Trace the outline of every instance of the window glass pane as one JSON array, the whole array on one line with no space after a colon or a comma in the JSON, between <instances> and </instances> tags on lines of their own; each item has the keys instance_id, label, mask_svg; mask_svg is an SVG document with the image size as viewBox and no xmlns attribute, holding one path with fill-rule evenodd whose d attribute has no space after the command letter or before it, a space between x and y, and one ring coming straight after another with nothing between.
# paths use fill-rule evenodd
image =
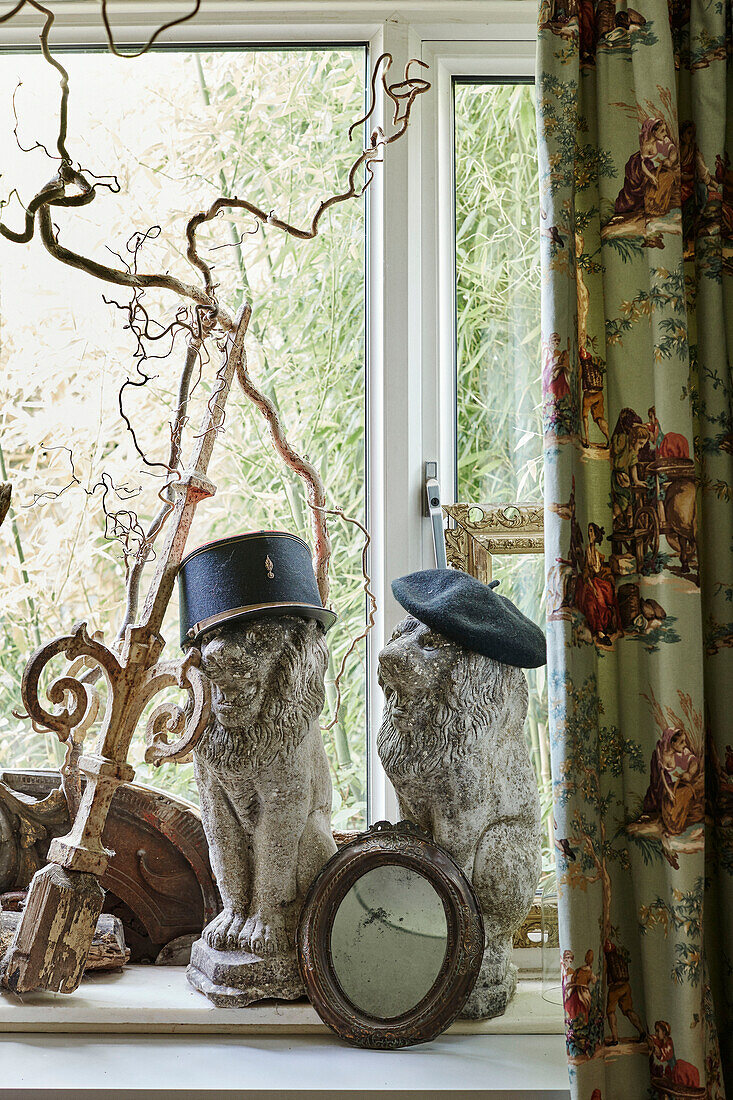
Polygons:
<instances>
[{"instance_id":1,"label":"window glass pane","mask_svg":"<svg viewBox=\"0 0 733 1100\"><path fill-rule=\"evenodd\" d=\"M540 265L538 231L538 176L533 85L457 83L455 87L457 306L457 500L493 501L541 500L542 452L540 324Z\"/></svg>"},{"instance_id":2,"label":"window glass pane","mask_svg":"<svg viewBox=\"0 0 733 1100\"><path fill-rule=\"evenodd\" d=\"M544 825L543 834L543 862L545 869L554 872L554 854L552 846L551 813L552 802L548 726L546 668L525 669L529 690L529 701L525 732L540 792ZM500 580L499 591L510 598L524 614L544 628L545 618L544 579L544 556L540 554L524 555L493 556L493 578Z\"/></svg>"},{"instance_id":3,"label":"window glass pane","mask_svg":"<svg viewBox=\"0 0 733 1100\"><path fill-rule=\"evenodd\" d=\"M542 500L542 448L540 318L539 205L534 96L533 85L460 82L455 84L457 464L457 500L487 505ZM545 623L543 555L507 555L493 559L493 576L501 580L501 591L535 622ZM540 789L545 822L552 816L545 669L527 670L531 701L525 729ZM548 871L555 866L549 830L545 827L544 862Z\"/></svg>"},{"instance_id":4,"label":"window glass pane","mask_svg":"<svg viewBox=\"0 0 733 1100\"><path fill-rule=\"evenodd\" d=\"M184 341L178 337L170 359L150 360L136 368L135 341L120 310L102 301L102 295L125 305L130 295L53 261L35 239L29 247L0 242L0 474L14 483L13 511L0 529L4 610L0 628L0 766L58 766L63 750L52 735L33 732L10 714L20 706L20 676L29 651L84 618L111 641L122 615L125 565L119 541L107 539L101 505L106 477L108 510L133 510L147 521L156 511L161 469L144 465L118 412L119 388L130 378L121 398L143 452L154 462L166 454ZM197 275L186 261L185 220L222 193L235 194L306 227L322 197L342 190L358 147L348 141L348 127L364 110L365 50L341 48L202 52L165 50L128 63L105 54L64 54L71 85L69 145L73 158L95 173L117 172L122 192L101 191L88 207L54 214L64 244L118 266L109 249L131 262L128 239L155 226L139 257L139 271L168 270L193 283ZM214 267L220 300L233 312L246 292L254 308L248 344L251 375L276 402L293 444L322 470L331 504L364 521L365 372L364 367L364 204L357 199L329 210L314 241L298 241L267 226L254 234L252 218L223 215L199 233L202 254ZM235 384L209 471L218 494L199 508L187 549L213 538L264 527L294 531L311 542L309 517L299 479L288 475L271 448L264 422ZM57 75L36 56L4 56L0 84L4 197L16 186L25 202L56 170L42 150L21 154L13 139L13 89L22 144L54 146ZM363 825L366 784L365 672L361 645L347 664L339 720L324 736L333 766L335 823L340 828ZM331 599L341 618L330 634L331 670L324 726L333 718L334 677L352 637L364 627L365 603L361 577L361 533L334 517ZM130 752L139 779L196 798L191 765L147 768L141 729ZM186 442L189 452L219 357L212 347L215 362L205 369L190 411ZM151 316L168 325L181 301L157 290L144 298ZM167 656L179 653L175 596L164 629ZM12 201L3 212L5 220L19 225L22 209Z\"/></svg>"}]
</instances>

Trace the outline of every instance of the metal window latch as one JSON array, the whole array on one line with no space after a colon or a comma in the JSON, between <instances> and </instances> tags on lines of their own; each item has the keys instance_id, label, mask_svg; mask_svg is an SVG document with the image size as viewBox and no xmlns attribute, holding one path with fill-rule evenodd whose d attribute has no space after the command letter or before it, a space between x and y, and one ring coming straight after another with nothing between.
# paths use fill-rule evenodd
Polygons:
<instances>
[{"instance_id":1,"label":"metal window latch","mask_svg":"<svg viewBox=\"0 0 733 1100\"><path fill-rule=\"evenodd\" d=\"M430 519L433 539L436 567L442 569L447 568L447 563L440 492L440 487L437 477L438 470L436 461L425 462L425 497L426 516Z\"/></svg>"}]
</instances>

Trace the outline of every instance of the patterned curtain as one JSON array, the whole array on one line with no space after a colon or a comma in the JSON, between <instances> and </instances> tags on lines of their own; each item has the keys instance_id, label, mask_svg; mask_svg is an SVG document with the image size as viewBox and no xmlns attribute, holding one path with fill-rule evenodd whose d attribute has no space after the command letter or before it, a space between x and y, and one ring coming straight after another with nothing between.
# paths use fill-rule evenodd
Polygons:
<instances>
[{"instance_id":1,"label":"patterned curtain","mask_svg":"<svg viewBox=\"0 0 733 1100\"><path fill-rule=\"evenodd\" d=\"M733 1100L733 420L733 36L730 0L541 0L537 71L543 268L543 359L550 706L564 1006L571 1081L575 1100L670 1100L687 1097Z\"/></svg>"}]
</instances>

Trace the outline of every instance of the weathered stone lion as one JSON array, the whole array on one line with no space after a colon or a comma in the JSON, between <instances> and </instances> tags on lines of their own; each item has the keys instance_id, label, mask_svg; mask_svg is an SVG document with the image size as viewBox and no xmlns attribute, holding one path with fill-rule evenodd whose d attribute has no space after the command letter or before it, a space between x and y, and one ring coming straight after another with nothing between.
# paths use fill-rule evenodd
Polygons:
<instances>
[{"instance_id":1,"label":"weathered stone lion","mask_svg":"<svg viewBox=\"0 0 733 1100\"><path fill-rule=\"evenodd\" d=\"M486 936L484 956L479 978L462 1015L480 1019L502 1014L516 989L516 967L511 963L512 936L530 908L541 869L539 796L523 733L528 700L524 671L458 645L410 616L398 625L379 658L379 680L385 695L385 707L378 742L378 753L398 796L401 815L417 823L452 855L474 886L483 915Z\"/></svg>"},{"instance_id":2,"label":"weathered stone lion","mask_svg":"<svg viewBox=\"0 0 733 1100\"><path fill-rule=\"evenodd\" d=\"M324 678L328 654L323 628L314 619L267 616L252 621L222 627L208 635L202 648L202 667L212 684L212 720L194 751L195 772L212 863L224 904L222 912L212 920L193 949L189 980L218 1003L245 1004L268 996L294 998L304 993L294 953L295 929L306 890L335 848L330 826L331 780L318 722L324 701Z\"/></svg>"}]
</instances>

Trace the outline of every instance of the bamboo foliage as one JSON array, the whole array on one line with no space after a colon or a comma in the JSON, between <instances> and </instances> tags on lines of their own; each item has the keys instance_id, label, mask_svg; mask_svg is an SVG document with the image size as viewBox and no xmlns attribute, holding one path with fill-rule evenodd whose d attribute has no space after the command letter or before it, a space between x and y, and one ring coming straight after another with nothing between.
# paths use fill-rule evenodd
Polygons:
<instances>
[{"instance_id":1,"label":"bamboo foliage","mask_svg":"<svg viewBox=\"0 0 733 1100\"><path fill-rule=\"evenodd\" d=\"M106 538L98 508L103 470L118 509L127 497L142 514L153 512L160 481L142 468L115 405L124 377L136 382L130 335L120 331L116 311L99 300L99 288L74 271L51 275L48 258L36 248L12 252L13 278L0 281L1 426L6 469L16 489L11 521L0 533L9 596L2 619L2 671L0 675L0 763L21 766L59 763L52 740L29 735L9 713L18 706L20 672L39 630L45 638L83 616L95 629L119 619L125 576L118 548ZM363 50L148 55L135 62L135 71L110 56L70 56L71 83L95 96L76 95L71 126L85 137L87 164L124 164L121 180L124 202L112 194L98 210L77 212L63 234L70 247L96 252L107 245L124 256L131 227L145 231L152 209L171 230L144 245L147 268L180 270L186 218L208 195L241 194L291 220L304 219L355 158L345 133L362 111L364 79ZM237 287L255 303L257 323L249 349L250 371L277 405L299 450L320 466L332 500L348 514L363 518L363 204L356 202L329 211L329 233L298 243L266 226L252 236L252 219L234 212L199 230L200 249L221 288ZM274 461L262 422L238 392L232 396L216 459L217 497L201 511L190 545L240 530L275 527L310 535L308 510L298 480ZM329 733L338 825L358 824L364 815L363 645L350 660L340 718ZM332 599L342 618L332 638L334 668L364 624L360 533L335 521ZM159 410L175 406L174 378L163 368L147 386L127 386L123 401L146 453L165 453L170 431ZM0 92L12 94L18 70L24 82L16 97L24 128L41 135L48 77L35 58L18 58L0 76ZM37 172L40 151L6 161L6 185L14 172L24 194L23 173ZM195 795L189 768L172 769L162 781L180 793ZM188 419L194 423L211 390L202 380L194 393ZM170 316L171 304L152 291L146 299L154 316ZM13 116L5 120L4 147L12 148ZM178 629L172 610L164 632L173 643ZM132 759L143 778L147 767ZM225 303L236 311L241 298Z\"/></svg>"}]
</instances>

